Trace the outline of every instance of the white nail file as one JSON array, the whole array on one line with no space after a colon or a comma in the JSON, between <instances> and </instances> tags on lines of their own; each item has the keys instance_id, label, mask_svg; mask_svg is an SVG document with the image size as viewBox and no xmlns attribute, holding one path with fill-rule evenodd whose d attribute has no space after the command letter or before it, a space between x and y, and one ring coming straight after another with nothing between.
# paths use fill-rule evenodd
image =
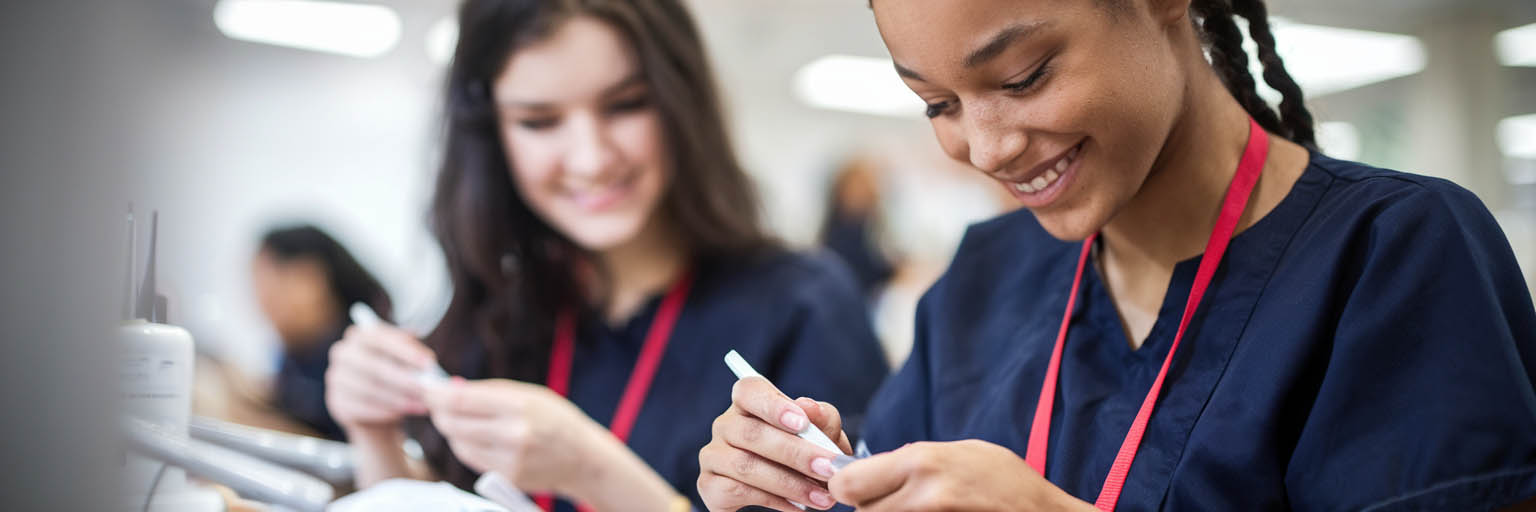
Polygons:
<instances>
[{"instance_id":1,"label":"white nail file","mask_svg":"<svg viewBox=\"0 0 1536 512\"><path fill-rule=\"evenodd\" d=\"M515 487L500 473L493 471L482 474L473 487L477 493L513 512L539 511L538 507L522 492ZM365 303L356 302L349 308L349 316L358 327L368 328L385 324L374 310ZM437 364L433 363L416 376L417 381L425 387L440 385L447 382L449 375Z\"/></svg>"},{"instance_id":2,"label":"white nail file","mask_svg":"<svg viewBox=\"0 0 1536 512\"><path fill-rule=\"evenodd\" d=\"M807 420L807 425L797 433L797 436L843 457L842 450L815 425ZM724 357L725 362L738 379L743 379L751 377L758 377L767 380L749 364L745 360L742 356L734 350L730 350ZM805 505L792 501L791 504L802 510L807 509ZM834 464L835 469L841 469L841 467Z\"/></svg>"},{"instance_id":3,"label":"white nail file","mask_svg":"<svg viewBox=\"0 0 1536 512\"><path fill-rule=\"evenodd\" d=\"M373 309L363 302L357 302L352 304L349 310L349 316L354 324L363 328L369 328L385 324ZM439 365L433 363L418 374L416 378L418 383L424 386L431 386L441 384L450 377Z\"/></svg>"},{"instance_id":4,"label":"white nail file","mask_svg":"<svg viewBox=\"0 0 1536 512\"><path fill-rule=\"evenodd\" d=\"M808 420L806 426L797 433L798 436L836 454L841 454L842 450L823 432ZM731 350L726 355L724 359L727 365L739 379L751 377L762 377L762 375L749 365L735 350Z\"/></svg>"}]
</instances>

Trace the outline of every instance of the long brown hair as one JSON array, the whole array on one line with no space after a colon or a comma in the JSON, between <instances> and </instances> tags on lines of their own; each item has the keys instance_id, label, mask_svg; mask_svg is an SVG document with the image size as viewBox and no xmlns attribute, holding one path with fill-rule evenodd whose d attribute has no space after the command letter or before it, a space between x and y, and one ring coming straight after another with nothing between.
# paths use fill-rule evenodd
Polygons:
<instances>
[{"instance_id":1,"label":"long brown hair","mask_svg":"<svg viewBox=\"0 0 1536 512\"><path fill-rule=\"evenodd\" d=\"M657 215L665 215L696 260L751 256L776 247L760 226L757 202L750 180L735 158L699 33L686 9L676 0L466 0L459 8L459 39L446 84L444 156L431 209L432 227L443 249L454 292L441 322L427 338L449 373L474 377L498 377L540 382L545 376L556 310L581 300L575 267L590 259L584 250L543 221L521 200L513 182L490 87L515 51L551 35L563 23L575 17L595 18L616 30L631 46L662 122L665 146L675 167ZM445 464L447 449L434 431L422 438L434 466L450 481L467 488L471 475L457 463Z\"/></svg>"}]
</instances>

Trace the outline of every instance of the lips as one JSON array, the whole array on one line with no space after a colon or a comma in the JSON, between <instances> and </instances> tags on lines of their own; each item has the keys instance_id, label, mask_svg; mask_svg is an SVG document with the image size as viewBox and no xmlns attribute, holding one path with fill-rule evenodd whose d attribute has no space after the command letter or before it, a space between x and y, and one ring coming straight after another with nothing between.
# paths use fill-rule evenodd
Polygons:
<instances>
[{"instance_id":1,"label":"lips","mask_svg":"<svg viewBox=\"0 0 1536 512\"><path fill-rule=\"evenodd\" d=\"M1014 190L1027 194L1031 194L1043 191L1059 180L1061 176L1065 174L1080 152L1083 144L1079 143L1053 159L1043 163L1019 179L1005 179L1004 183Z\"/></svg>"},{"instance_id":2,"label":"lips","mask_svg":"<svg viewBox=\"0 0 1536 512\"><path fill-rule=\"evenodd\" d=\"M594 212L608 209L618 204L628 197L640 173L632 172L620 178L598 185L567 189L567 196L581 209Z\"/></svg>"},{"instance_id":3,"label":"lips","mask_svg":"<svg viewBox=\"0 0 1536 512\"><path fill-rule=\"evenodd\" d=\"M1024 207L1034 209L1044 208L1054 202L1070 184L1074 179L1087 139L1083 139L1055 156L1038 164L1027 172L1017 176L995 176Z\"/></svg>"}]
</instances>

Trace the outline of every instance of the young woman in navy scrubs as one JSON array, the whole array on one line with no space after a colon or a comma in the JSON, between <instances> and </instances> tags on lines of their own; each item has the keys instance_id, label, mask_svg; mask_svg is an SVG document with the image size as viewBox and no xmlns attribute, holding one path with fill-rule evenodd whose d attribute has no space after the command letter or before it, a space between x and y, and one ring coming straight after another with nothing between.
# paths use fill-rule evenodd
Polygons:
<instances>
[{"instance_id":1,"label":"young woman in navy scrubs","mask_svg":"<svg viewBox=\"0 0 1536 512\"><path fill-rule=\"evenodd\" d=\"M942 149L1008 186L1027 209L972 227L948 272L920 303L912 356L870 404L861 441L876 454L833 473L828 454L786 433L809 419L850 450L833 406L785 400L760 378L738 384L732 407L716 420L716 437L701 453L700 490L711 511L758 505L792 511L789 500L825 508L832 498L863 510L1444 510L1486 510L1518 504L1536 493L1536 312L1507 241L1479 199L1449 182L1331 159L1314 151L1311 117L1277 55L1261 0L873 0L874 17L903 79L925 102ZM1257 96L1234 16L1247 19L1268 84L1284 96L1275 110Z\"/></svg>"},{"instance_id":2,"label":"young woman in navy scrubs","mask_svg":"<svg viewBox=\"0 0 1536 512\"><path fill-rule=\"evenodd\" d=\"M445 156L431 215L443 247L455 291L442 321L423 342L395 328L351 329L333 351L327 403L358 453L359 486L402 475L443 479L468 488L479 472L495 470L548 507L574 511L576 502L599 510L675 510L696 503L697 450L710 440L710 420L726 407L733 378L721 358L736 348L792 393L826 397L859 412L888 372L851 276L829 258L789 254L761 233L749 180L732 155L698 34L684 8L674 0L470 0L460 8L458 48L449 73ZM408 430L423 442L431 472L414 471L400 448ZM456 378L447 386L422 386L414 377L435 360Z\"/></svg>"}]
</instances>

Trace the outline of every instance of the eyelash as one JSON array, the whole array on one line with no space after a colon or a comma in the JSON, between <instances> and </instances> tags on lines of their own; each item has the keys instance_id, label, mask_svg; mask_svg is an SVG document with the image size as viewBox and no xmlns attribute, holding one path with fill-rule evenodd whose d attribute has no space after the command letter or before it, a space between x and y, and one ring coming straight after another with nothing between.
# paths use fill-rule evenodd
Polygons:
<instances>
[{"instance_id":1,"label":"eyelash","mask_svg":"<svg viewBox=\"0 0 1536 512\"><path fill-rule=\"evenodd\" d=\"M644 95L614 103L606 108L606 112L611 115L619 115L642 110L650 106L650 97ZM542 131L553 127L560 123L558 118L534 118L518 120L517 124L522 128L535 131Z\"/></svg>"},{"instance_id":2,"label":"eyelash","mask_svg":"<svg viewBox=\"0 0 1536 512\"><path fill-rule=\"evenodd\" d=\"M644 109L650 106L650 98L647 94L617 102L609 106L607 110L611 113L624 113L636 111Z\"/></svg>"},{"instance_id":3,"label":"eyelash","mask_svg":"<svg viewBox=\"0 0 1536 512\"><path fill-rule=\"evenodd\" d=\"M1021 81L1009 84L1004 84L1003 88L1015 93L1020 93L1027 92L1051 71L1051 59L1047 59L1037 70Z\"/></svg>"},{"instance_id":4,"label":"eyelash","mask_svg":"<svg viewBox=\"0 0 1536 512\"><path fill-rule=\"evenodd\" d=\"M928 104L925 110L925 116L930 119L936 118L944 114L948 109L951 102L945 101L943 102Z\"/></svg>"},{"instance_id":5,"label":"eyelash","mask_svg":"<svg viewBox=\"0 0 1536 512\"><path fill-rule=\"evenodd\" d=\"M522 128L530 130L538 131L551 128L557 124L559 120L551 118L540 118L538 119L526 119L520 120L516 123Z\"/></svg>"},{"instance_id":6,"label":"eyelash","mask_svg":"<svg viewBox=\"0 0 1536 512\"><path fill-rule=\"evenodd\" d=\"M1027 92L1040 82L1051 70L1051 61L1055 56L1049 58L1037 69L1022 81L1002 85L1003 88L1013 93L1018 94ZM925 115L931 119L944 115L950 108L951 102L946 101L937 103L928 104L925 110Z\"/></svg>"}]
</instances>

